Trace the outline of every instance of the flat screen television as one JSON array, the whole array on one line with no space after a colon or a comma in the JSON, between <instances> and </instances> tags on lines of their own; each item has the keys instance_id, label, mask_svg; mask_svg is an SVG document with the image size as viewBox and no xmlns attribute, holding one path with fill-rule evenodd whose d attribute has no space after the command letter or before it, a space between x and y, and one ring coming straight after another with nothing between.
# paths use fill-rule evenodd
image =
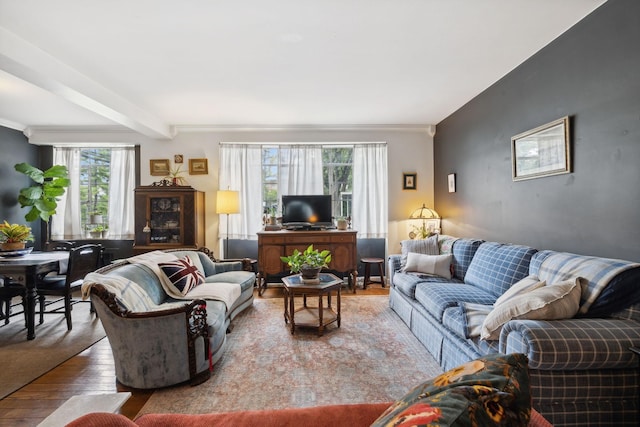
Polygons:
<instances>
[{"instance_id":1,"label":"flat screen television","mask_svg":"<svg viewBox=\"0 0 640 427\"><path fill-rule=\"evenodd\" d=\"M282 195L282 203L283 215L282 220L283 226L287 228L321 228L333 226L332 216L331 195Z\"/></svg>"}]
</instances>

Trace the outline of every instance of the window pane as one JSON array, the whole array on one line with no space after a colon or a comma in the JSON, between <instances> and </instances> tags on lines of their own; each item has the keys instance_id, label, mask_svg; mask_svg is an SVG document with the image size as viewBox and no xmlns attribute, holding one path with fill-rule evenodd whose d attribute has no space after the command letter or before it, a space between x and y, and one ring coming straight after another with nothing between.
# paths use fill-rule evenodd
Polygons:
<instances>
[{"instance_id":1,"label":"window pane","mask_svg":"<svg viewBox=\"0 0 640 427\"><path fill-rule=\"evenodd\" d=\"M351 216L351 195L353 178L352 174L353 168L353 151L352 147L345 147L333 146L323 148L323 165L324 193L332 196L333 205L332 210L333 216L337 217L342 216Z\"/></svg>"},{"instance_id":2,"label":"window pane","mask_svg":"<svg viewBox=\"0 0 640 427\"><path fill-rule=\"evenodd\" d=\"M324 146L322 150L323 168L323 188L324 194L332 195L332 213L333 217L345 216L351 216L352 208L351 202L353 161L353 146ZM273 208L278 206L282 195L277 193L279 180L287 177L290 172L291 167L288 163L289 147L285 145L277 147L263 147L262 156L262 182L263 186L262 201L265 212L269 212Z\"/></svg>"},{"instance_id":3,"label":"window pane","mask_svg":"<svg viewBox=\"0 0 640 427\"><path fill-rule=\"evenodd\" d=\"M90 149L82 149L80 160L80 197L82 209L81 212L81 221L85 229L89 232L96 229L99 225L105 226L108 218L109 195L110 149L104 148L94 148Z\"/></svg>"}]
</instances>

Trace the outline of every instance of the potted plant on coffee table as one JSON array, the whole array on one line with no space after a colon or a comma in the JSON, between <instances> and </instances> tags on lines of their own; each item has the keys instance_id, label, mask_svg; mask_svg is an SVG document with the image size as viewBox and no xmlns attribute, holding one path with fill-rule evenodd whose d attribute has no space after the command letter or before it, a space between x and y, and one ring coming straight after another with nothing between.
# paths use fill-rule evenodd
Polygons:
<instances>
[{"instance_id":1,"label":"potted plant on coffee table","mask_svg":"<svg viewBox=\"0 0 640 427\"><path fill-rule=\"evenodd\" d=\"M301 252L297 249L289 256L282 256L281 260L289 266L292 273L300 273L303 280L312 280L317 279L322 268L328 267L328 265L331 260L331 255L329 250L323 250L321 251L314 249L313 245L309 245L305 250Z\"/></svg>"},{"instance_id":2,"label":"potted plant on coffee table","mask_svg":"<svg viewBox=\"0 0 640 427\"><path fill-rule=\"evenodd\" d=\"M28 226L20 224L9 224L5 219L4 223L0 224L0 235L1 249L5 251L12 251L24 249L27 241L33 241L33 236L31 232L31 228Z\"/></svg>"}]
</instances>

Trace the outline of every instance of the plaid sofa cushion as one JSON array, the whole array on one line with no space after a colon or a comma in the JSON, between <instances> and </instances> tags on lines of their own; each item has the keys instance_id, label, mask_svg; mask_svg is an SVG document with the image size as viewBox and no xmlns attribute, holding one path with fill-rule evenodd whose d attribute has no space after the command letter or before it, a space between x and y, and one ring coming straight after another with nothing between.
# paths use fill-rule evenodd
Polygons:
<instances>
[{"instance_id":1,"label":"plaid sofa cushion","mask_svg":"<svg viewBox=\"0 0 640 427\"><path fill-rule=\"evenodd\" d=\"M475 239L462 238L460 239L455 239L452 243L451 253L453 253L452 265L453 267L453 277L460 280L464 280L468 269L478 249L483 242L483 240ZM441 249L448 250L445 243Z\"/></svg>"},{"instance_id":2,"label":"plaid sofa cushion","mask_svg":"<svg viewBox=\"0 0 640 427\"><path fill-rule=\"evenodd\" d=\"M443 319L443 313L447 308L458 305L459 302L468 302L489 305L495 301L495 296L488 292L480 288L461 283L452 283L422 282L415 287L415 298L425 309L429 313L442 323Z\"/></svg>"},{"instance_id":3,"label":"plaid sofa cushion","mask_svg":"<svg viewBox=\"0 0 640 427\"><path fill-rule=\"evenodd\" d=\"M640 287L636 285L640 277L640 264L627 261L580 255L546 250L542 254L535 256L529 271L550 284L576 277L584 277L588 282L588 286L584 287L582 293L580 314L587 314L591 317L610 314L628 307L640 301Z\"/></svg>"},{"instance_id":4,"label":"plaid sofa cushion","mask_svg":"<svg viewBox=\"0 0 640 427\"><path fill-rule=\"evenodd\" d=\"M412 299L415 299L415 290L417 285L422 282L443 283L463 283L456 279L446 279L442 277L410 272L412 273L395 273L394 276L393 283L398 290Z\"/></svg>"},{"instance_id":5,"label":"plaid sofa cushion","mask_svg":"<svg viewBox=\"0 0 640 427\"><path fill-rule=\"evenodd\" d=\"M529 265L532 255L538 251L530 247L519 245L505 244L493 242L486 242L481 244L472 260L465 277L465 283L478 287L494 295L496 298L503 294L511 285L526 277L529 273Z\"/></svg>"}]
</instances>

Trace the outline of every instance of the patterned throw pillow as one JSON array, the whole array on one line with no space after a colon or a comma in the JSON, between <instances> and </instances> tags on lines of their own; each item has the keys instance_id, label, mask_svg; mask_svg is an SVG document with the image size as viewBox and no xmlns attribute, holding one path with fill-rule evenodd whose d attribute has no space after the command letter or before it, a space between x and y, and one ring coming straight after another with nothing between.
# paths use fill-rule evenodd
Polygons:
<instances>
[{"instance_id":1,"label":"patterned throw pillow","mask_svg":"<svg viewBox=\"0 0 640 427\"><path fill-rule=\"evenodd\" d=\"M435 378L416 387L387 409L372 425L373 427L392 426L490 426L494 425L527 426L530 420L531 408L531 400L527 357L522 354L493 354L461 365Z\"/></svg>"},{"instance_id":2,"label":"patterned throw pillow","mask_svg":"<svg viewBox=\"0 0 640 427\"><path fill-rule=\"evenodd\" d=\"M203 275L193 262L190 257L187 257L173 261L158 264L162 270L171 282L182 295L186 295L190 290L203 283L205 279Z\"/></svg>"}]
</instances>

